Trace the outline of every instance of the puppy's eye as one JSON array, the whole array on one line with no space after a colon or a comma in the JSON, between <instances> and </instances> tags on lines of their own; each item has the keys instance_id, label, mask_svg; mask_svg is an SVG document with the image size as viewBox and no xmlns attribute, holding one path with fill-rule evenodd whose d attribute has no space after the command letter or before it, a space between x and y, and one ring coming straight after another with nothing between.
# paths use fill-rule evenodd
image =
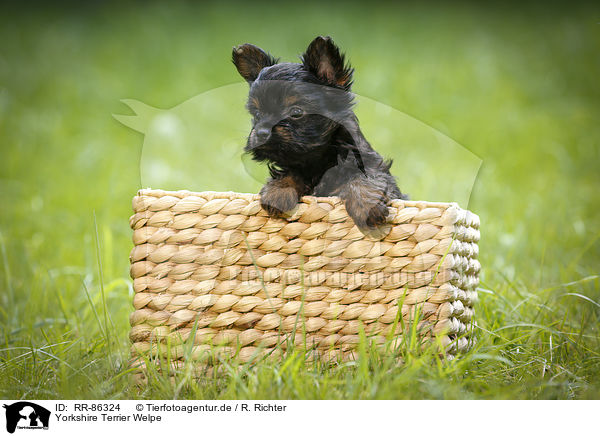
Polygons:
<instances>
[{"instance_id":1,"label":"puppy's eye","mask_svg":"<svg viewBox=\"0 0 600 436\"><path fill-rule=\"evenodd\" d=\"M304 114L304 112L301 108L297 107L292 107L289 112L289 116L292 118L297 119L301 118Z\"/></svg>"}]
</instances>

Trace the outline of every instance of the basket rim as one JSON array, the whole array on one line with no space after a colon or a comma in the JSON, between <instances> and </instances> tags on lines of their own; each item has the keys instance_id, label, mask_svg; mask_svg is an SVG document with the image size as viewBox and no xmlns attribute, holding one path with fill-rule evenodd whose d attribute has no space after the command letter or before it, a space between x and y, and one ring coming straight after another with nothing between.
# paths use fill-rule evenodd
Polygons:
<instances>
[{"instance_id":1,"label":"basket rim","mask_svg":"<svg viewBox=\"0 0 600 436\"><path fill-rule=\"evenodd\" d=\"M158 198L168 196L175 197L180 199L191 196L213 199L243 199L249 201L254 201L260 199L260 195L253 193L243 193L232 191L200 191L178 190L167 190L148 188L142 188L137 191L137 196L148 196ZM427 208L433 208L446 209L452 207L467 211L454 202L436 202L421 200L408 200L394 199L389 202L389 206L416 207L420 209ZM342 199L336 196L321 197L309 195L306 195L300 198L299 202L310 204L317 202L330 204L333 206L344 203Z\"/></svg>"}]
</instances>

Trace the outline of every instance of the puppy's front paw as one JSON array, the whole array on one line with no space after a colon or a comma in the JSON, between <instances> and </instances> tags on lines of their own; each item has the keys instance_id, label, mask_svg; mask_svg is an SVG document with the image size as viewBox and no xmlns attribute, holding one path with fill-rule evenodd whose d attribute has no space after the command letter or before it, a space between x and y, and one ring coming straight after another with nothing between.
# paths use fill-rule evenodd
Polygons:
<instances>
[{"instance_id":1,"label":"puppy's front paw","mask_svg":"<svg viewBox=\"0 0 600 436\"><path fill-rule=\"evenodd\" d=\"M265 185L260 192L261 198L260 202L263 209L272 217L282 217L286 211L287 212L293 209L298 202L299 198L297 191L292 187L283 187L275 185Z\"/></svg>"},{"instance_id":2,"label":"puppy's front paw","mask_svg":"<svg viewBox=\"0 0 600 436\"><path fill-rule=\"evenodd\" d=\"M380 193L371 193L371 194L363 197L346 199L345 205L348 213L356 225L361 229L375 228L385 223L389 212L387 205L387 197Z\"/></svg>"}]
</instances>

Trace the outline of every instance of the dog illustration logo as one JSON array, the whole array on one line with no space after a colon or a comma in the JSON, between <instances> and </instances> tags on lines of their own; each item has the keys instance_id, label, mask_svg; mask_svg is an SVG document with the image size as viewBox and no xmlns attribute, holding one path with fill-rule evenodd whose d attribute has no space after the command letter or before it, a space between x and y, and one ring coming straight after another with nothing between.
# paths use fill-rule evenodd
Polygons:
<instances>
[{"instance_id":1,"label":"dog illustration logo","mask_svg":"<svg viewBox=\"0 0 600 436\"><path fill-rule=\"evenodd\" d=\"M121 100L135 115L112 115L122 124L144 135L140 155L140 187L158 187L167 190L259 192L269 176L269 166L252 159L250 154L243 151L251 124L244 103L248 97L248 84L244 82L211 89L168 109L155 108L137 100L127 99ZM361 121L361 129L381 154L394 160L393 174L402 181L403 188L415 199L456 202L467 209L482 161L479 157L443 133L392 107L355 93L358 104L354 110ZM286 86L285 81L272 81L274 86Z\"/></svg>"},{"instance_id":2,"label":"dog illustration logo","mask_svg":"<svg viewBox=\"0 0 600 436\"><path fill-rule=\"evenodd\" d=\"M31 402L22 401L7 405L2 405L6 410L6 428L9 433L14 433L16 428L23 429L48 429L50 416L51 412L43 407Z\"/></svg>"}]
</instances>

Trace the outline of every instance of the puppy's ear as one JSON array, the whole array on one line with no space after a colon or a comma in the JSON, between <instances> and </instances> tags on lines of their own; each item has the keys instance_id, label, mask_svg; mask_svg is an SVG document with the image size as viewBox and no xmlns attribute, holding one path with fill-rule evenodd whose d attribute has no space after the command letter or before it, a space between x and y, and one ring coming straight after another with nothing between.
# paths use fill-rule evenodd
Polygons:
<instances>
[{"instance_id":1,"label":"puppy's ear","mask_svg":"<svg viewBox=\"0 0 600 436\"><path fill-rule=\"evenodd\" d=\"M308 47L305 53L301 56L302 62L306 69L312 73L328 85L337 86L349 91L351 87L353 70L349 64L344 62L344 55L340 53L338 48L330 37L325 37L319 36L312 41Z\"/></svg>"},{"instance_id":2,"label":"puppy's ear","mask_svg":"<svg viewBox=\"0 0 600 436\"><path fill-rule=\"evenodd\" d=\"M244 44L237 47L234 47L232 53L232 60L241 76L250 83L254 81L263 68L276 64L278 60L256 46L251 44Z\"/></svg>"}]
</instances>

